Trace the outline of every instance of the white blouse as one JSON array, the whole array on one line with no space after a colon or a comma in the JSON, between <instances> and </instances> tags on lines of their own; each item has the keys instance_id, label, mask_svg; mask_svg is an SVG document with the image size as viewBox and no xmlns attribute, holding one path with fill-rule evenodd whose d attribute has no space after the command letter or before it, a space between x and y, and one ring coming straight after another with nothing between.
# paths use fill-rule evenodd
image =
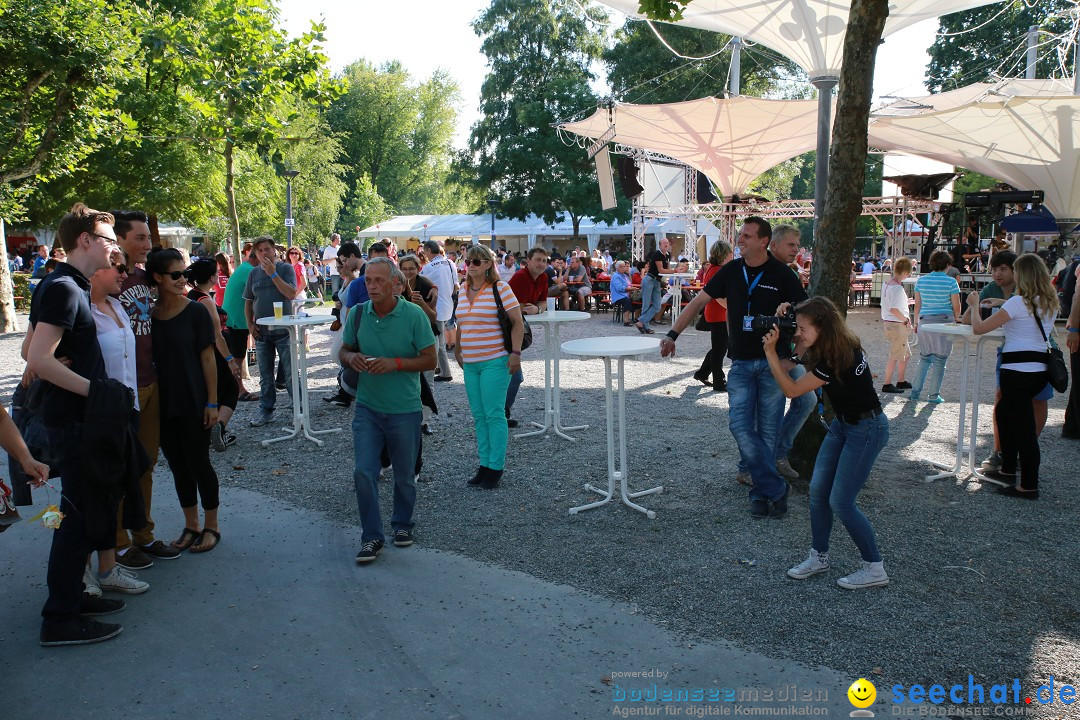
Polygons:
<instances>
[{"instance_id":1,"label":"white blouse","mask_svg":"<svg viewBox=\"0 0 1080 720\"><path fill-rule=\"evenodd\" d=\"M106 295L106 300L122 323L118 326L116 320L100 310L94 302L90 303L97 330L97 337L104 361L107 377L120 381L135 392L134 409L139 410L135 350L135 337L129 323L126 321L128 316L118 300Z\"/></svg>"}]
</instances>

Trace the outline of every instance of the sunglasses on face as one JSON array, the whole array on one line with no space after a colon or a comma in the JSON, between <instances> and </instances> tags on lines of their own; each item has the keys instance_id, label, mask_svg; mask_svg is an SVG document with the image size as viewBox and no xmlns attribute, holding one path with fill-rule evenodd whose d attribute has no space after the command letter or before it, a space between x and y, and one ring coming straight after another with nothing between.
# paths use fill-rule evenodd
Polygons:
<instances>
[{"instance_id":1,"label":"sunglasses on face","mask_svg":"<svg viewBox=\"0 0 1080 720\"><path fill-rule=\"evenodd\" d=\"M128 274L128 267L124 264L118 264L114 263L112 266L118 273L123 274Z\"/></svg>"},{"instance_id":2,"label":"sunglasses on face","mask_svg":"<svg viewBox=\"0 0 1080 720\"><path fill-rule=\"evenodd\" d=\"M170 278L174 281L176 281L182 278L184 274L184 270L176 270L178 271L166 272L161 274Z\"/></svg>"},{"instance_id":3,"label":"sunglasses on face","mask_svg":"<svg viewBox=\"0 0 1080 720\"><path fill-rule=\"evenodd\" d=\"M481 266L486 260L479 258L475 258L471 260L470 259L469 264L473 266Z\"/></svg>"}]
</instances>

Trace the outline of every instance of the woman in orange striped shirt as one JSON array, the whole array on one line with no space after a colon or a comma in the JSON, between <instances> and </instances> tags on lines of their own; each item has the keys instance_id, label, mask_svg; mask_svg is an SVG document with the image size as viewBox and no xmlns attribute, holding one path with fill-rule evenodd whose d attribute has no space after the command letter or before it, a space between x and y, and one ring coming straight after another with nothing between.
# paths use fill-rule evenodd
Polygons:
<instances>
[{"instance_id":1,"label":"woman in orange striped shirt","mask_svg":"<svg viewBox=\"0 0 1080 720\"><path fill-rule=\"evenodd\" d=\"M508 438L508 429L505 412L506 392L512 375L519 370L524 326L519 304L510 286L498 279L494 256L488 248L473 244L466 253L467 273L459 292L460 297L457 310L458 326L458 340L454 352L458 363L463 369L465 387L476 430L480 468L468 484L490 489L496 488L503 474ZM512 325L510 340L507 344L499 322L494 292L499 293L503 308Z\"/></svg>"}]
</instances>

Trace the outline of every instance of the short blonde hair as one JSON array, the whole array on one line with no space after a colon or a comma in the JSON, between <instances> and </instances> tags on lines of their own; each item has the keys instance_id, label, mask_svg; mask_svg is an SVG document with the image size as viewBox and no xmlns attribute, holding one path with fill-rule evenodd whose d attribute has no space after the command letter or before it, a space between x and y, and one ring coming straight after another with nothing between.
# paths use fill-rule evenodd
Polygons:
<instances>
[{"instance_id":1,"label":"short blonde hair","mask_svg":"<svg viewBox=\"0 0 1080 720\"><path fill-rule=\"evenodd\" d=\"M897 275L904 273L910 274L913 268L913 263L911 259L906 257L903 257L896 260L893 266L893 273Z\"/></svg>"}]
</instances>

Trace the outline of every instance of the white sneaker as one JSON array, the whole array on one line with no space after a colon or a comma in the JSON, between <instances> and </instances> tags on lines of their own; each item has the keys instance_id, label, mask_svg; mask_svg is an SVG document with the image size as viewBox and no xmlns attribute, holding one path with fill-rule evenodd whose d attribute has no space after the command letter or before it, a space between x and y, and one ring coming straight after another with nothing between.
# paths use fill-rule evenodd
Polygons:
<instances>
[{"instance_id":1,"label":"white sneaker","mask_svg":"<svg viewBox=\"0 0 1080 720\"><path fill-rule=\"evenodd\" d=\"M147 591L150 587L149 583L138 579L135 573L117 564L106 578L99 578L99 584L103 590L109 590L129 594L140 594Z\"/></svg>"},{"instance_id":2,"label":"white sneaker","mask_svg":"<svg viewBox=\"0 0 1080 720\"><path fill-rule=\"evenodd\" d=\"M811 547L807 559L801 563L789 569L786 574L790 577L799 580L806 579L814 575L826 572L831 568L827 553L820 553Z\"/></svg>"},{"instance_id":3,"label":"white sneaker","mask_svg":"<svg viewBox=\"0 0 1080 720\"><path fill-rule=\"evenodd\" d=\"M799 474L790 464L787 458L782 458L776 461L776 469L781 476L787 479L796 480L800 478Z\"/></svg>"},{"instance_id":4,"label":"white sneaker","mask_svg":"<svg viewBox=\"0 0 1080 720\"><path fill-rule=\"evenodd\" d=\"M838 579L837 584L846 589L854 590L885 585L889 584L889 579L883 568L883 562L872 562L862 561L860 569L845 577Z\"/></svg>"},{"instance_id":5,"label":"white sneaker","mask_svg":"<svg viewBox=\"0 0 1080 720\"><path fill-rule=\"evenodd\" d=\"M88 564L84 569L84 573L82 581L84 588L84 592L92 597L101 597L102 591L96 574Z\"/></svg>"}]
</instances>

